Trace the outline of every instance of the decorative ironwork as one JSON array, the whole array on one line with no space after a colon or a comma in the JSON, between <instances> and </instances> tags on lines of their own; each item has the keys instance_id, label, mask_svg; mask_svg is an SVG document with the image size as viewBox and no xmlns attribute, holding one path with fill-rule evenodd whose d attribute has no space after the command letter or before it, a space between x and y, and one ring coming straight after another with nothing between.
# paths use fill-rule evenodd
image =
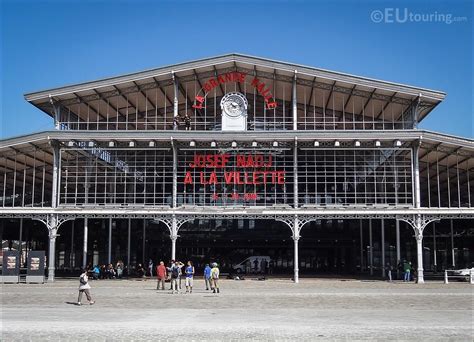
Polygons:
<instances>
[{"instance_id":1,"label":"decorative ironwork","mask_svg":"<svg viewBox=\"0 0 474 342\"><path fill-rule=\"evenodd\" d=\"M426 215L414 215L410 216L401 216L397 218L398 220L403 221L409 224L413 229L415 233L415 236L417 240L423 238L423 232L427 225L432 222L438 221L442 218L436 216Z\"/></svg>"}]
</instances>

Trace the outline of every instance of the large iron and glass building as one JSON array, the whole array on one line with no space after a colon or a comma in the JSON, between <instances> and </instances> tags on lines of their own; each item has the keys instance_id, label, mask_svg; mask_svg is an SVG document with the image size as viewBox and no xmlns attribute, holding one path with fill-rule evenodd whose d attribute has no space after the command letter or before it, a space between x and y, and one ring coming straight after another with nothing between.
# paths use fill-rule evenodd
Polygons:
<instances>
[{"instance_id":1,"label":"large iron and glass building","mask_svg":"<svg viewBox=\"0 0 474 342\"><path fill-rule=\"evenodd\" d=\"M383 265L395 266L398 260L407 259L416 265L419 282L423 282L423 272L464 266L474 260L474 173L474 140L418 129L417 125L445 98L445 93L437 91L239 54L229 54L126 75L26 94L25 99L54 120L55 130L0 140L1 233L3 249L18 248L24 256L32 250L48 250L48 280L54 280L55 272L70 270L90 263L99 264L122 260L128 265L174 258L194 260L197 264L217 259L224 269L251 255L268 255L273 259L275 272L292 272L297 283L299 274L382 274Z\"/></svg>"}]
</instances>

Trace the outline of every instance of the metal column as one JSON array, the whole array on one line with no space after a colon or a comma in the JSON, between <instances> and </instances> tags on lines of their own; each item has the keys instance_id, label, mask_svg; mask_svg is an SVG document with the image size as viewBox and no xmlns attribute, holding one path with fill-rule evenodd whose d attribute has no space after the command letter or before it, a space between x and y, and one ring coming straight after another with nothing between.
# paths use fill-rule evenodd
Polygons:
<instances>
[{"instance_id":1,"label":"metal column","mask_svg":"<svg viewBox=\"0 0 474 342\"><path fill-rule=\"evenodd\" d=\"M142 257L143 265L145 265L145 258L146 252L145 254L146 242L146 219L143 219L143 223L142 240Z\"/></svg>"},{"instance_id":2,"label":"metal column","mask_svg":"<svg viewBox=\"0 0 474 342\"><path fill-rule=\"evenodd\" d=\"M453 219L450 219L450 230L451 246L452 264L453 269L455 266L455 261L454 244L454 240L453 223Z\"/></svg>"},{"instance_id":3,"label":"metal column","mask_svg":"<svg viewBox=\"0 0 474 342\"><path fill-rule=\"evenodd\" d=\"M293 169L294 189L294 208L297 209L299 205L299 201L298 180L298 160L297 139L295 136L293 155Z\"/></svg>"},{"instance_id":4,"label":"metal column","mask_svg":"<svg viewBox=\"0 0 474 342\"><path fill-rule=\"evenodd\" d=\"M296 131L298 129L297 124L297 105L296 88L297 70L295 70L295 71L292 88L292 104L293 124L293 130L295 130Z\"/></svg>"},{"instance_id":5,"label":"metal column","mask_svg":"<svg viewBox=\"0 0 474 342\"><path fill-rule=\"evenodd\" d=\"M437 254L436 237L436 224L437 223L433 222L433 260L435 272L437 271Z\"/></svg>"},{"instance_id":6,"label":"metal column","mask_svg":"<svg viewBox=\"0 0 474 342\"><path fill-rule=\"evenodd\" d=\"M47 281L50 282L54 282L55 274L55 250L57 234L57 218L53 215L52 214L48 228L49 232L48 237L49 235L49 239L48 262L48 277Z\"/></svg>"},{"instance_id":7,"label":"metal column","mask_svg":"<svg viewBox=\"0 0 474 342\"><path fill-rule=\"evenodd\" d=\"M381 219L381 265L382 276L384 279L386 275L385 270L385 236L384 219Z\"/></svg>"},{"instance_id":8,"label":"metal column","mask_svg":"<svg viewBox=\"0 0 474 342\"><path fill-rule=\"evenodd\" d=\"M363 224L362 219L359 220L360 230L360 271L362 272L364 269L364 265L363 248Z\"/></svg>"},{"instance_id":9,"label":"metal column","mask_svg":"<svg viewBox=\"0 0 474 342\"><path fill-rule=\"evenodd\" d=\"M20 263L20 267L22 267L21 260L23 259L22 254L22 245L23 227L23 218L20 218L19 236L19 253Z\"/></svg>"},{"instance_id":10,"label":"metal column","mask_svg":"<svg viewBox=\"0 0 474 342\"><path fill-rule=\"evenodd\" d=\"M171 249L171 258L172 260L176 260L176 242L177 238L175 237L171 237L172 248Z\"/></svg>"},{"instance_id":11,"label":"metal column","mask_svg":"<svg viewBox=\"0 0 474 342\"><path fill-rule=\"evenodd\" d=\"M55 104L50 94L49 99L49 100L53 108L54 114L54 122L55 128L56 130L60 130L60 111L61 107L60 106Z\"/></svg>"},{"instance_id":12,"label":"metal column","mask_svg":"<svg viewBox=\"0 0 474 342\"><path fill-rule=\"evenodd\" d=\"M108 264L112 263L112 228L113 222L112 218L109 218L108 233Z\"/></svg>"},{"instance_id":13,"label":"metal column","mask_svg":"<svg viewBox=\"0 0 474 342\"><path fill-rule=\"evenodd\" d=\"M396 220L396 250L397 266L398 266L398 263L401 262L400 240L400 221L398 220ZM397 279L400 279L400 271L398 267L397 267Z\"/></svg>"},{"instance_id":14,"label":"metal column","mask_svg":"<svg viewBox=\"0 0 474 342\"><path fill-rule=\"evenodd\" d=\"M177 149L176 144L172 139L171 144L172 144L173 162L173 168L172 166L173 171L173 175L172 194L172 208L176 208L177 204Z\"/></svg>"},{"instance_id":15,"label":"metal column","mask_svg":"<svg viewBox=\"0 0 474 342\"><path fill-rule=\"evenodd\" d=\"M75 224L75 220L72 220L71 225L71 244L70 261L70 265L71 269L74 269L75 265L75 261L74 244L74 236Z\"/></svg>"},{"instance_id":16,"label":"metal column","mask_svg":"<svg viewBox=\"0 0 474 342\"><path fill-rule=\"evenodd\" d=\"M171 235L170 233L171 243L171 258L172 260L176 260L176 241L178 237L177 230L177 221L175 216L173 214L172 220Z\"/></svg>"},{"instance_id":17,"label":"metal column","mask_svg":"<svg viewBox=\"0 0 474 342\"><path fill-rule=\"evenodd\" d=\"M177 157L178 159L177 153L177 149L176 145L174 141L172 141L173 161L173 177L172 200L172 207L175 208L177 207ZM177 223L175 215L173 215L172 220L170 236L171 242L171 259L176 261L176 241L178 237L177 230Z\"/></svg>"},{"instance_id":18,"label":"metal column","mask_svg":"<svg viewBox=\"0 0 474 342\"><path fill-rule=\"evenodd\" d=\"M372 219L369 219L369 267L370 275L373 275L373 243L372 224Z\"/></svg>"},{"instance_id":19,"label":"metal column","mask_svg":"<svg viewBox=\"0 0 474 342\"><path fill-rule=\"evenodd\" d=\"M423 260L423 247L422 243L423 237L421 234L416 234L417 250L417 269L418 273L417 278L417 283L424 283L424 279Z\"/></svg>"},{"instance_id":20,"label":"metal column","mask_svg":"<svg viewBox=\"0 0 474 342\"><path fill-rule=\"evenodd\" d=\"M53 150L53 170L52 191L52 196L51 201L53 209L54 208L56 208L58 203L58 193L59 191L58 186L60 170L60 157L59 144L55 141L54 140L50 142Z\"/></svg>"},{"instance_id":21,"label":"metal column","mask_svg":"<svg viewBox=\"0 0 474 342\"><path fill-rule=\"evenodd\" d=\"M421 215L415 215L412 226L415 232L415 236L417 245L417 283L424 284L424 280L423 257L423 237L424 223L422 222Z\"/></svg>"},{"instance_id":22,"label":"metal column","mask_svg":"<svg viewBox=\"0 0 474 342\"><path fill-rule=\"evenodd\" d=\"M87 260L88 244L88 218L84 218L84 229L83 248L83 252L82 267L83 269L86 268L87 264Z\"/></svg>"},{"instance_id":23,"label":"metal column","mask_svg":"<svg viewBox=\"0 0 474 342\"><path fill-rule=\"evenodd\" d=\"M131 249L131 220L129 217L128 221L128 225L127 244L127 263L128 277L130 274L131 254L130 247Z\"/></svg>"},{"instance_id":24,"label":"metal column","mask_svg":"<svg viewBox=\"0 0 474 342\"><path fill-rule=\"evenodd\" d=\"M178 129L178 90L179 92L178 85L178 81L173 71L172 72L172 78L174 87L174 91L173 110L173 129L176 130Z\"/></svg>"},{"instance_id":25,"label":"metal column","mask_svg":"<svg viewBox=\"0 0 474 342\"><path fill-rule=\"evenodd\" d=\"M55 270L55 255L56 235L56 230L50 230L49 233L49 241L48 262L48 282L54 282Z\"/></svg>"},{"instance_id":26,"label":"metal column","mask_svg":"<svg viewBox=\"0 0 474 342\"><path fill-rule=\"evenodd\" d=\"M294 223L293 235L292 237L294 241L294 278L293 278L295 283L299 283L299 251L298 242L300 237L299 232L299 220L297 216L295 216Z\"/></svg>"},{"instance_id":27,"label":"metal column","mask_svg":"<svg viewBox=\"0 0 474 342\"><path fill-rule=\"evenodd\" d=\"M414 185L414 204L415 208L420 208L420 182L419 161L419 155L420 141L417 141L413 147L413 153Z\"/></svg>"},{"instance_id":28,"label":"metal column","mask_svg":"<svg viewBox=\"0 0 474 342\"><path fill-rule=\"evenodd\" d=\"M54 281L54 270L55 266L56 248L56 230L51 229L49 232L49 241L48 262L48 283L50 283Z\"/></svg>"}]
</instances>

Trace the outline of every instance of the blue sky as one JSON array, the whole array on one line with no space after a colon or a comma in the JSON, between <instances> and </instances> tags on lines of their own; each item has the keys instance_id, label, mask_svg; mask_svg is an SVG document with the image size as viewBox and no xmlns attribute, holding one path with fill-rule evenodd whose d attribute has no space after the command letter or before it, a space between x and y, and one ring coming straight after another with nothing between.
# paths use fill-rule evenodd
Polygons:
<instances>
[{"instance_id":1,"label":"blue sky","mask_svg":"<svg viewBox=\"0 0 474 342\"><path fill-rule=\"evenodd\" d=\"M443 91L447 93L447 99L420 124L422 128L473 138L473 55L473 9L470 1L241 1L40 1L2 0L1 11L1 99L2 118L1 137L7 137L53 128L52 119L25 101L22 95L29 92L152 68L199 58L234 52L259 56ZM370 18L374 10L380 10L384 16L381 23L376 23ZM465 18L459 22L447 23L440 15ZM421 14L433 15L429 22L420 22ZM403 22L405 7L412 17ZM398 8L400 21L391 16Z\"/></svg>"}]
</instances>

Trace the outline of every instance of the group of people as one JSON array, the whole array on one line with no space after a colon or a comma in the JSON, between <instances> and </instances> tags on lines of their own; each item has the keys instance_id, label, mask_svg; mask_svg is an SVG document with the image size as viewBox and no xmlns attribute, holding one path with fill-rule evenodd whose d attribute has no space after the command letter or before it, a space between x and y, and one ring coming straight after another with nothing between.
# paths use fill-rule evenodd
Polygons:
<instances>
[{"instance_id":1,"label":"group of people","mask_svg":"<svg viewBox=\"0 0 474 342\"><path fill-rule=\"evenodd\" d=\"M156 272L158 280L157 286L157 290L165 290L165 283L168 279L171 284L171 294L180 293L181 289L182 278L184 277L185 283L186 293L191 294L193 290L195 271L192 261L188 261L186 265L177 260L171 260L167 268L162 260L156 268ZM84 268L79 278L79 292L77 305L82 305L82 298L84 293L91 306L95 303L92 299L90 292L91 287L89 283L89 274L92 274L93 279L111 279L115 277L121 277L124 267L123 262L118 261L115 269L112 264L99 266L89 267ZM220 271L217 262L210 265L207 263L203 271L206 290L212 290L213 293L220 293L219 284ZM141 264L138 264L142 272L144 277L145 271ZM149 269L150 276L153 276L153 270Z\"/></svg>"},{"instance_id":2,"label":"group of people","mask_svg":"<svg viewBox=\"0 0 474 342\"><path fill-rule=\"evenodd\" d=\"M266 258L259 259L257 258L251 262L250 259L247 259L245 263L245 271L247 274L254 273L258 273L267 275L268 274L272 274L273 272L274 264L273 260L268 261Z\"/></svg>"},{"instance_id":3,"label":"group of people","mask_svg":"<svg viewBox=\"0 0 474 342\"><path fill-rule=\"evenodd\" d=\"M157 290L165 290L165 283L168 279L171 285L170 288L172 294L179 293L181 289L182 278L184 277L185 283L186 293L192 293L194 282L195 270L192 261L188 261L186 265L177 260L171 260L169 265L167 268L162 260L156 268L157 280L158 278L157 286ZM208 263L204 269L204 277L206 290L211 290L215 293L219 293L219 281L220 272L217 263L213 262L212 269ZM184 275L183 272L183 266L184 268Z\"/></svg>"},{"instance_id":4,"label":"group of people","mask_svg":"<svg viewBox=\"0 0 474 342\"><path fill-rule=\"evenodd\" d=\"M175 129L179 129L178 128L180 124L180 121L184 123L185 129L186 130L191 130L191 120L190 116L187 113L183 116L185 117L178 116L174 117L173 121L173 125Z\"/></svg>"},{"instance_id":5,"label":"group of people","mask_svg":"<svg viewBox=\"0 0 474 342\"><path fill-rule=\"evenodd\" d=\"M115 266L111 263L106 265L104 264L100 266L96 264L93 268L90 264L87 268L88 272L92 276L94 280L103 279L111 279L122 278L124 271L124 265L123 261L119 260Z\"/></svg>"}]
</instances>

